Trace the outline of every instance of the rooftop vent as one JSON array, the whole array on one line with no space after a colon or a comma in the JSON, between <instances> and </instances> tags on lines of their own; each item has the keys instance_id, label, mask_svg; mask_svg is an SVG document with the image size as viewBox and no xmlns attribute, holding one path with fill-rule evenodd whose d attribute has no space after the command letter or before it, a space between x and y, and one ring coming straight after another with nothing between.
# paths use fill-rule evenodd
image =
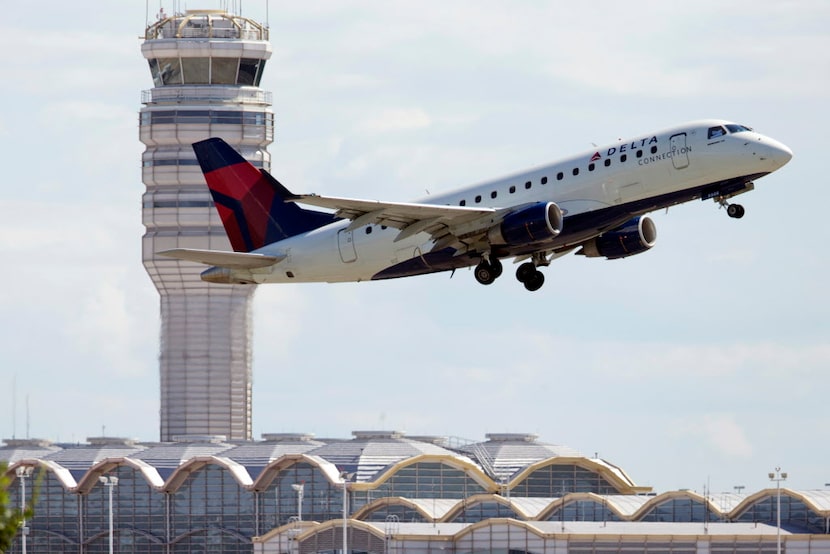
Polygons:
<instances>
[{"instance_id":1,"label":"rooftop vent","mask_svg":"<svg viewBox=\"0 0 830 554\"><path fill-rule=\"evenodd\" d=\"M89 437L85 440L91 445L99 446L112 445L120 445L133 446L137 443L137 439L132 439L121 437L114 437L100 436L98 437Z\"/></svg>"},{"instance_id":2,"label":"rooftop vent","mask_svg":"<svg viewBox=\"0 0 830 554\"><path fill-rule=\"evenodd\" d=\"M52 441L46 439L32 438L24 439L20 439L14 438L10 439L6 438L8 439L3 439L4 444L9 447L48 447L52 445Z\"/></svg>"},{"instance_id":3,"label":"rooftop vent","mask_svg":"<svg viewBox=\"0 0 830 554\"><path fill-rule=\"evenodd\" d=\"M535 442L538 437L536 434L520 433L489 433L485 435L486 439L492 442L507 442L511 441L516 442L527 442L531 443Z\"/></svg>"},{"instance_id":4,"label":"rooftop vent","mask_svg":"<svg viewBox=\"0 0 830 554\"><path fill-rule=\"evenodd\" d=\"M183 435L176 435L172 437L174 443L206 443L217 444L224 443L228 438L224 435L208 435L187 434Z\"/></svg>"},{"instance_id":5,"label":"rooftop vent","mask_svg":"<svg viewBox=\"0 0 830 554\"><path fill-rule=\"evenodd\" d=\"M399 439L404 437L405 433L398 431L386 431L378 430L376 431L352 431L353 437L357 439Z\"/></svg>"},{"instance_id":6,"label":"rooftop vent","mask_svg":"<svg viewBox=\"0 0 830 554\"><path fill-rule=\"evenodd\" d=\"M306 442L313 440L315 434L309 433L262 433L261 438L267 442L295 442L299 441Z\"/></svg>"},{"instance_id":7,"label":"rooftop vent","mask_svg":"<svg viewBox=\"0 0 830 554\"><path fill-rule=\"evenodd\" d=\"M448 438L445 436L430 436L427 435L423 436L408 436L407 438L415 441L427 443L436 445L441 446L447 446L448 442Z\"/></svg>"}]
</instances>

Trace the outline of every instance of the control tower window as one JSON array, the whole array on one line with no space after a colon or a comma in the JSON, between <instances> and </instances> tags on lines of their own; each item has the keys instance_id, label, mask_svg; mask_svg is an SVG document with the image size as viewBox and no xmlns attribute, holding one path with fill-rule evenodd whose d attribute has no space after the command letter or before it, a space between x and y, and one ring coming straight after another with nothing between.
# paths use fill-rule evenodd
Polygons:
<instances>
[{"instance_id":1,"label":"control tower window","mask_svg":"<svg viewBox=\"0 0 830 554\"><path fill-rule=\"evenodd\" d=\"M254 59L246 59L244 58L240 60L238 79L237 77L237 84L242 85L246 85L259 86L259 84L265 63L264 60Z\"/></svg>"},{"instance_id":2,"label":"control tower window","mask_svg":"<svg viewBox=\"0 0 830 554\"><path fill-rule=\"evenodd\" d=\"M158 74L154 76L154 81L161 81L165 85L178 85L182 84L182 73L179 58L158 58L156 67ZM153 66L151 63L151 71L153 70Z\"/></svg>"},{"instance_id":3,"label":"control tower window","mask_svg":"<svg viewBox=\"0 0 830 554\"><path fill-rule=\"evenodd\" d=\"M239 64L239 58L212 58L211 77L212 84L236 84L237 72Z\"/></svg>"},{"instance_id":4,"label":"control tower window","mask_svg":"<svg viewBox=\"0 0 830 554\"><path fill-rule=\"evenodd\" d=\"M167 58L149 59L148 61L155 86L197 85L210 84L259 86L265 64L265 60L230 58Z\"/></svg>"},{"instance_id":5,"label":"control tower window","mask_svg":"<svg viewBox=\"0 0 830 554\"><path fill-rule=\"evenodd\" d=\"M210 84L210 79L209 70L210 58L182 58L183 79L186 84Z\"/></svg>"}]
</instances>

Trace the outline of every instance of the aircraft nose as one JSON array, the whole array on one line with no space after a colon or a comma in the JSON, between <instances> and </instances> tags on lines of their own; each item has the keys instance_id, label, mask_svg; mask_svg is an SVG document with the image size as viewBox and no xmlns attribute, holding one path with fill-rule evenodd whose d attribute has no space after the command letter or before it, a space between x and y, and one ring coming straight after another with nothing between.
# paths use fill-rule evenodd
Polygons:
<instances>
[{"instance_id":1,"label":"aircraft nose","mask_svg":"<svg viewBox=\"0 0 830 554\"><path fill-rule=\"evenodd\" d=\"M774 169L778 169L788 163L793 158L793 153L791 149L782 143L764 136L759 142L758 147L757 154L760 160L772 165Z\"/></svg>"}]
</instances>

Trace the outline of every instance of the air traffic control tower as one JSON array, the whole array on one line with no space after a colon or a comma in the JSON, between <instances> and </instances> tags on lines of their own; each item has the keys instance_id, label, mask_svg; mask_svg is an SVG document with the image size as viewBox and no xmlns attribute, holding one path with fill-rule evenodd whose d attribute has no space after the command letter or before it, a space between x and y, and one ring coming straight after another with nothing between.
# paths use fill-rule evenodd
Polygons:
<instances>
[{"instance_id":1,"label":"air traffic control tower","mask_svg":"<svg viewBox=\"0 0 830 554\"><path fill-rule=\"evenodd\" d=\"M231 440L251 439L251 302L255 287L249 285L220 285L203 282L199 276L206 266L157 256L157 252L174 248L231 249L190 144L209 137L221 136L253 164L270 170L270 156L266 149L273 139L273 117L270 94L258 87L271 50L267 26L221 10L190 10L170 16L160 13L158 21L146 28L141 50L149 65L154 87L143 92L140 116L140 140L147 146L142 158L142 177L147 189L143 196L143 263L160 294L161 330L160 377L160 439L165 442L184 435L224 435Z\"/></svg>"}]
</instances>

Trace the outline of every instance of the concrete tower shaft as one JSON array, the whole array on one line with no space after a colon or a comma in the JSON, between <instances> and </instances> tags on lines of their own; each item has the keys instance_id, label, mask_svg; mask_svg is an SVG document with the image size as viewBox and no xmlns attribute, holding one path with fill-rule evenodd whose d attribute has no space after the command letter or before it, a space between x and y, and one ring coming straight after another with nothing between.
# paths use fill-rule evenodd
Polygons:
<instances>
[{"instance_id":1,"label":"concrete tower shaft","mask_svg":"<svg viewBox=\"0 0 830 554\"><path fill-rule=\"evenodd\" d=\"M209 137L220 136L240 151L253 164L270 170L270 157L266 149L272 141L274 123L270 94L259 88L264 67L271 54L267 28L254 21L219 10L189 10L185 13L164 17L146 29L141 51L148 62L155 88L143 92L140 116L140 140L147 146L142 158L142 178L147 190L143 196L143 263L161 296L161 339L160 372L161 380L160 437L163 442L182 435L223 435L232 440L251 439L251 303L254 286L206 284L198 277L205 266L156 256L157 251L175 248L231 249L190 144Z\"/></svg>"}]
</instances>

